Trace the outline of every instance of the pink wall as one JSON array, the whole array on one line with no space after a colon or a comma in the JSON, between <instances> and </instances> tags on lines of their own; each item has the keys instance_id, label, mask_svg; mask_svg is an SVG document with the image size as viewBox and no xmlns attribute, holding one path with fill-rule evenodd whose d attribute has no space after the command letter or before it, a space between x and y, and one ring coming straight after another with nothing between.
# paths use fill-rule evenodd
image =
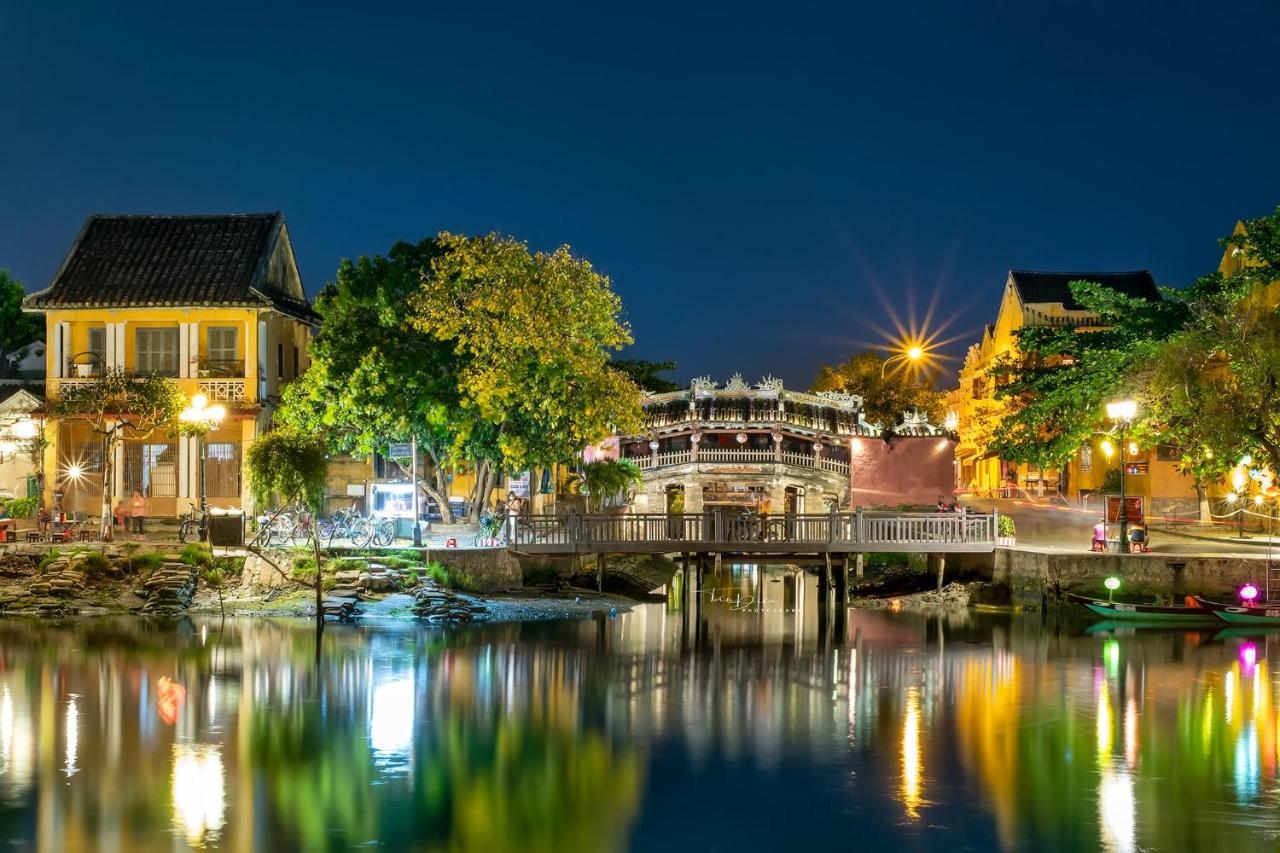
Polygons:
<instances>
[{"instance_id":1,"label":"pink wall","mask_svg":"<svg viewBox=\"0 0 1280 853\"><path fill-rule=\"evenodd\" d=\"M851 490L853 506L896 506L904 503L934 505L941 494L948 502L954 492L954 441L944 437L904 437L894 437L889 443L879 438L855 438L851 444Z\"/></svg>"},{"instance_id":2,"label":"pink wall","mask_svg":"<svg viewBox=\"0 0 1280 853\"><path fill-rule=\"evenodd\" d=\"M590 463L594 461L609 460L617 460L620 456L620 443L617 437L609 437L597 444L586 447L583 452L584 463Z\"/></svg>"}]
</instances>

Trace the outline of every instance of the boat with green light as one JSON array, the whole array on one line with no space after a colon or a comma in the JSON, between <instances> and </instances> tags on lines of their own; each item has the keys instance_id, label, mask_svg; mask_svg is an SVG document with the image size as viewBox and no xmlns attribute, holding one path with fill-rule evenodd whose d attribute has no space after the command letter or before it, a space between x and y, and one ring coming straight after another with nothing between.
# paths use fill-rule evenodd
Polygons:
<instances>
[{"instance_id":1,"label":"boat with green light","mask_svg":"<svg viewBox=\"0 0 1280 853\"><path fill-rule=\"evenodd\" d=\"M1067 597L1095 614L1111 620L1122 620L1128 622L1158 623L1173 625L1188 625L1212 623L1216 620L1214 612L1196 607L1152 605L1109 601L1068 593Z\"/></svg>"}]
</instances>

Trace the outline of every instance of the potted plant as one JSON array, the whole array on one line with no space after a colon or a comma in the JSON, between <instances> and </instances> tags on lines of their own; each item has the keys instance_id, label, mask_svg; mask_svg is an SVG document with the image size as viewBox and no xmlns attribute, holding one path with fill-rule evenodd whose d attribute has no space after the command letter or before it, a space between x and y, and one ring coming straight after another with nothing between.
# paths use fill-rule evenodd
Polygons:
<instances>
[{"instance_id":1,"label":"potted plant","mask_svg":"<svg viewBox=\"0 0 1280 853\"><path fill-rule=\"evenodd\" d=\"M1008 515L999 515L997 525L997 539L996 544L1000 547L1013 547L1016 543L1016 526L1013 518Z\"/></svg>"}]
</instances>

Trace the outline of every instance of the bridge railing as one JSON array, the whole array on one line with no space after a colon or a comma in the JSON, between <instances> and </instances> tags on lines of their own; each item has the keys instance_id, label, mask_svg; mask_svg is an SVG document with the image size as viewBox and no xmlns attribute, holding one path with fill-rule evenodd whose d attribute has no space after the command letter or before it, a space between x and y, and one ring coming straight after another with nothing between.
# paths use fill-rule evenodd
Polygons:
<instances>
[{"instance_id":1,"label":"bridge railing","mask_svg":"<svg viewBox=\"0 0 1280 853\"><path fill-rule=\"evenodd\" d=\"M790 545L849 550L919 546L921 550L994 546L998 527L997 513L896 513L859 511L838 513L765 515L741 513L731 510L713 510L698 514L660 513L536 515L520 519L511 546L566 547L575 550L604 550L611 546L669 546L672 551L708 545L766 546L777 549Z\"/></svg>"}]
</instances>

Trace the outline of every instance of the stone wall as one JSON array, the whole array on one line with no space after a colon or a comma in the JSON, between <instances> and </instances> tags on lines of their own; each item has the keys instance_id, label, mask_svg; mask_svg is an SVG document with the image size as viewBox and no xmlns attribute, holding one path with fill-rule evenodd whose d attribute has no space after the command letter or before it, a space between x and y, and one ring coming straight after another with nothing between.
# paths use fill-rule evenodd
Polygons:
<instances>
[{"instance_id":1,"label":"stone wall","mask_svg":"<svg viewBox=\"0 0 1280 853\"><path fill-rule=\"evenodd\" d=\"M1039 604L1044 597L1055 601L1058 591L1105 597L1103 581L1112 575L1121 579L1120 595L1140 596L1199 594L1214 600L1233 601L1236 589L1248 580L1263 584L1266 570L1265 561L1259 558L1152 555L1127 555L1099 553L1057 553L1001 548L990 554L953 554L947 556L947 570L986 578L1009 585L1016 604Z\"/></svg>"},{"instance_id":2,"label":"stone wall","mask_svg":"<svg viewBox=\"0 0 1280 853\"><path fill-rule=\"evenodd\" d=\"M474 581L473 591L488 592L519 588L523 585L523 576L519 560L505 548L487 548L483 549L433 549L425 551L424 555L427 562L434 561L451 570L458 569L468 574Z\"/></svg>"},{"instance_id":3,"label":"stone wall","mask_svg":"<svg viewBox=\"0 0 1280 853\"><path fill-rule=\"evenodd\" d=\"M955 442L949 438L936 436L899 436L886 441L880 438L854 438L851 443L851 486L854 505L895 507L901 504L934 505L940 495L949 500L955 489L954 451Z\"/></svg>"}]
</instances>

